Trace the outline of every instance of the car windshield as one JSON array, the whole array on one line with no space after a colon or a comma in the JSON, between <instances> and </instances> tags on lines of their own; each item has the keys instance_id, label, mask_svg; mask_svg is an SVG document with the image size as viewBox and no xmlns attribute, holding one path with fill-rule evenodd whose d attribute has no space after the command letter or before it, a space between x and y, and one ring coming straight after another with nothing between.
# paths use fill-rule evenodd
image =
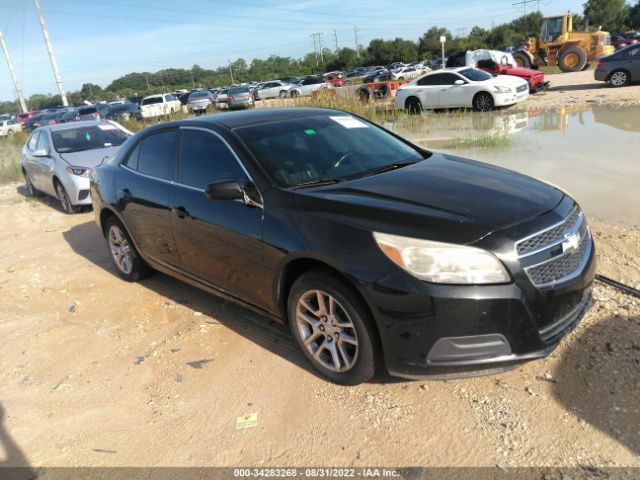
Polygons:
<instances>
[{"instance_id":1,"label":"car windshield","mask_svg":"<svg viewBox=\"0 0 640 480\"><path fill-rule=\"evenodd\" d=\"M121 145L128 137L125 133L113 125L109 124L101 124L82 127L57 130L52 131L51 134L55 150L60 153L69 153L103 148Z\"/></svg>"},{"instance_id":2,"label":"car windshield","mask_svg":"<svg viewBox=\"0 0 640 480\"><path fill-rule=\"evenodd\" d=\"M319 115L235 129L235 133L241 138L265 170L280 186L289 187L326 181L338 181L363 177L397 164L412 163L426 158L418 151L375 125L346 114L337 112L333 115Z\"/></svg>"},{"instance_id":3,"label":"car windshield","mask_svg":"<svg viewBox=\"0 0 640 480\"><path fill-rule=\"evenodd\" d=\"M472 68L468 68L460 71L458 73L468 79L472 81L485 81L493 78L494 77L490 74L481 70Z\"/></svg>"},{"instance_id":4,"label":"car windshield","mask_svg":"<svg viewBox=\"0 0 640 480\"><path fill-rule=\"evenodd\" d=\"M233 95L241 93L248 93L249 91L250 90L246 87L236 87L228 90L228 94L231 95Z\"/></svg>"}]
</instances>

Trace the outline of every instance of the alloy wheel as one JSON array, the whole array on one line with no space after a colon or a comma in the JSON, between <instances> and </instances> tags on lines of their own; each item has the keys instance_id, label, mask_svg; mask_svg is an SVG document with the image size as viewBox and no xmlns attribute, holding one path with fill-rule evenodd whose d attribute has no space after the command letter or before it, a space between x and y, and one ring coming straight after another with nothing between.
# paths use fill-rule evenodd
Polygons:
<instances>
[{"instance_id":1,"label":"alloy wheel","mask_svg":"<svg viewBox=\"0 0 640 480\"><path fill-rule=\"evenodd\" d=\"M485 95L481 95L477 98L476 103L477 110L482 111L487 111L491 110L492 106L492 102L490 97L488 95L484 94Z\"/></svg>"},{"instance_id":2,"label":"alloy wheel","mask_svg":"<svg viewBox=\"0 0 640 480\"><path fill-rule=\"evenodd\" d=\"M64 187L60 183L56 183L56 192L62 208L65 213L71 213L72 211L71 203Z\"/></svg>"},{"instance_id":3,"label":"alloy wheel","mask_svg":"<svg viewBox=\"0 0 640 480\"><path fill-rule=\"evenodd\" d=\"M619 71L618 72L614 72L611 76L611 80L610 80L612 85L617 87L625 85L627 82L627 76L625 72Z\"/></svg>"},{"instance_id":4,"label":"alloy wheel","mask_svg":"<svg viewBox=\"0 0 640 480\"><path fill-rule=\"evenodd\" d=\"M321 290L310 290L301 295L296 306L296 327L304 346L318 364L331 371L341 373L350 370L356 362L358 356L359 346L357 335L353 322L344 308L335 297Z\"/></svg>"},{"instance_id":5,"label":"alloy wheel","mask_svg":"<svg viewBox=\"0 0 640 480\"><path fill-rule=\"evenodd\" d=\"M113 225L109 228L108 237L108 242L110 251L113 259L116 265L123 273L127 275L131 273L133 266L131 248L127 239L121 229L117 225Z\"/></svg>"}]
</instances>

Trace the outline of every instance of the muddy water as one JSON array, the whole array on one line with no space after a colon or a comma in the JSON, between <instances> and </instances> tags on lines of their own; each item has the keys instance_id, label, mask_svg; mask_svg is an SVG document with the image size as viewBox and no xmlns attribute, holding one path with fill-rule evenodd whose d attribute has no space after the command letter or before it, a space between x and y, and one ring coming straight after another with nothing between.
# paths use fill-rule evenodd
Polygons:
<instances>
[{"instance_id":1,"label":"muddy water","mask_svg":"<svg viewBox=\"0 0 640 480\"><path fill-rule=\"evenodd\" d=\"M491 114L463 114L457 113L425 115L402 124L389 125L393 130L417 143L432 149L472 158L514 170L557 185L575 197L589 216L612 222L628 225L640 225L640 107L617 108L595 105L591 107L570 106L553 110L533 109L527 112L514 112L504 111Z\"/></svg>"}]
</instances>

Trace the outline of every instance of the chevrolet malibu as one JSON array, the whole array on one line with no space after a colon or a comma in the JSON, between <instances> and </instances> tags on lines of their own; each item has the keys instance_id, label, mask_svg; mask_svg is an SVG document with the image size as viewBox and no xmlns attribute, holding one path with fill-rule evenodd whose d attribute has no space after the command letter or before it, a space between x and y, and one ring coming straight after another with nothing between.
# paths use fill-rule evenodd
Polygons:
<instances>
[{"instance_id":1,"label":"chevrolet malibu","mask_svg":"<svg viewBox=\"0 0 640 480\"><path fill-rule=\"evenodd\" d=\"M65 213L75 213L83 206L92 204L89 195L89 178L92 168L100 164L104 157L111 155L132 134L115 122L105 121L81 121L40 127L32 133L22 150L20 161L21 168L25 181L28 195L33 196L41 193L56 197Z\"/></svg>"},{"instance_id":2,"label":"chevrolet malibu","mask_svg":"<svg viewBox=\"0 0 640 480\"><path fill-rule=\"evenodd\" d=\"M480 69L468 67L459 67L442 69L432 72L399 87L396 93L395 104L397 108L405 109L412 113L418 113L425 109L471 108L477 111L489 111L502 106L508 106L527 99L529 95L529 86L526 80L515 76L502 75L496 77Z\"/></svg>"},{"instance_id":3,"label":"chevrolet malibu","mask_svg":"<svg viewBox=\"0 0 640 480\"><path fill-rule=\"evenodd\" d=\"M362 118L341 111L297 108L227 113L155 125L135 134L91 175L91 194L96 220L103 233L117 273L126 281L137 281L155 269L248 307L271 319L287 324L302 352L322 376L339 384L356 384L370 380L378 371L408 378L469 375L495 372L548 355L578 322L588 307L595 271L594 246L583 211L570 196L553 186L507 170L463 158L428 151Z\"/></svg>"}]
</instances>

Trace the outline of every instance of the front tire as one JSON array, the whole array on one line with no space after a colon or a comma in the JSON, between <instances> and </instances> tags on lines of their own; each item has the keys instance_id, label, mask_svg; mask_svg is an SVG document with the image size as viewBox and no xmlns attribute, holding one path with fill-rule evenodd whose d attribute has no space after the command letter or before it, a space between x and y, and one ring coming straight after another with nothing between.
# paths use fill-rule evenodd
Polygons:
<instances>
[{"instance_id":1,"label":"front tire","mask_svg":"<svg viewBox=\"0 0 640 480\"><path fill-rule=\"evenodd\" d=\"M78 212L80 208L72 204L70 199L63 185L57 180L55 186L56 193L62 209L65 214L73 214Z\"/></svg>"},{"instance_id":2,"label":"front tire","mask_svg":"<svg viewBox=\"0 0 640 480\"><path fill-rule=\"evenodd\" d=\"M29 197L35 197L39 196L39 192L34 186L28 174L25 170L23 170L23 174L25 181L25 186L28 198Z\"/></svg>"},{"instance_id":3,"label":"front tire","mask_svg":"<svg viewBox=\"0 0 640 480\"><path fill-rule=\"evenodd\" d=\"M114 216L107 220L105 227L105 236L109 249L117 274L123 279L130 282L136 282L150 275L152 270L139 255L128 233L124 227Z\"/></svg>"},{"instance_id":4,"label":"front tire","mask_svg":"<svg viewBox=\"0 0 640 480\"><path fill-rule=\"evenodd\" d=\"M485 112L489 111L494 110L495 107L494 100L491 94L487 92L480 92L474 97L473 102L473 110L480 112Z\"/></svg>"},{"instance_id":5,"label":"front tire","mask_svg":"<svg viewBox=\"0 0 640 480\"><path fill-rule=\"evenodd\" d=\"M314 368L325 378L335 383L343 385L356 385L370 380L375 375L377 359L376 336L368 310L349 285L338 277L327 271L317 269L304 274L295 281L291 289L288 300L288 315L290 328L297 343Z\"/></svg>"},{"instance_id":6,"label":"front tire","mask_svg":"<svg viewBox=\"0 0 640 480\"><path fill-rule=\"evenodd\" d=\"M408 112L409 114L414 115L419 115L422 111L422 107L421 103L419 99L415 97L409 97L405 102L405 108Z\"/></svg>"},{"instance_id":7,"label":"front tire","mask_svg":"<svg viewBox=\"0 0 640 480\"><path fill-rule=\"evenodd\" d=\"M521 52L517 52L513 54L514 59L516 62L517 66L525 68L531 68L532 63L530 57L525 53Z\"/></svg>"},{"instance_id":8,"label":"front tire","mask_svg":"<svg viewBox=\"0 0 640 480\"><path fill-rule=\"evenodd\" d=\"M609 78L609 84L613 87L617 88L629 85L631 80L629 73L623 70L617 70L612 72Z\"/></svg>"},{"instance_id":9,"label":"front tire","mask_svg":"<svg viewBox=\"0 0 640 480\"><path fill-rule=\"evenodd\" d=\"M563 51L558 60L558 67L564 72L573 72L582 71L585 67L587 63L587 54L581 47L570 47Z\"/></svg>"}]
</instances>

